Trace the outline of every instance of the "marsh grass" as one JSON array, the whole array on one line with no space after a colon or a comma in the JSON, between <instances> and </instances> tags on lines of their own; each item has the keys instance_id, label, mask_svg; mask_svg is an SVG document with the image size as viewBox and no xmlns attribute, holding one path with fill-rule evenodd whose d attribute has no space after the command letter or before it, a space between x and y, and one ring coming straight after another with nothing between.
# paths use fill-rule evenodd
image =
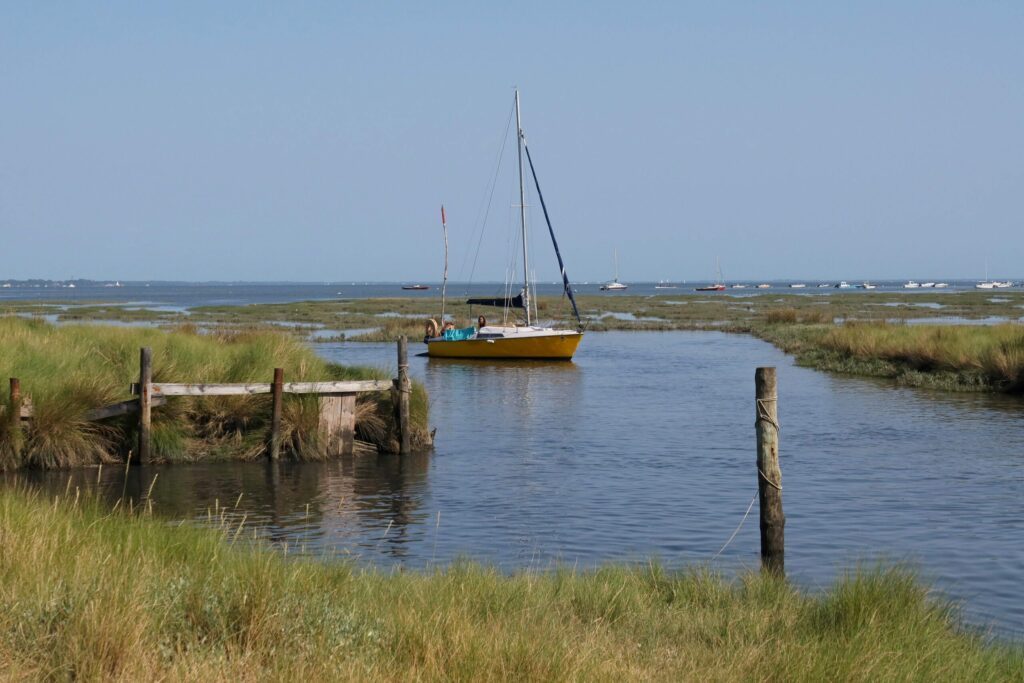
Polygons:
<instances>
[{"instance_id":1,"label":"marsh grass","mask_svg":"<svg viewBox=\"0 0 1024 683\"><path fill-rule=\"evenodd\" d=\"M123 460L135 439L135 423L130 417L91 423L83 418L87 410L130 398L129 384L137 380L139 347L153 347L155 382L267 382L275 367L283 367L288 381L389 378L385 370L341 366L325 362L290 334L261 331L226 331L204 334L189 326L169 332L152 329L75 325L58 327L41 321L2 316L0 320L0 375L21 378L23 394L32 398L35 414L26 427L21 448L16 448L7 420L0 420L0 468L26 466L57 468ZM269 433L270 396L176 397L153 412L153 450L156 461L172 462L205 459L252 459L265 455ZM317 438L317 400L286 397L283 418L286 452L297 459L319 459L324 456ZM413 401L414 442L422 448L426 443L427 398L422 385L414 384ZM391 398L387 393L360 396L360 403L380 412L379 420L390 426ZM374 423L358 436L386 451L394 438Z\"/></svg>"},{"instance_id":2,"label":"marsh grass","mask_svg":"<svg viewBox=\"0 0 1024 683\"><path fill-rule=\"evenodd\" d=\"M966 391L998 391L1024 394L1024 326L1016 324L969 326L895 324L882 321L855 321L837 325L779 324L755 327L754 333L796 357L801 364L835 372L893 378L908 385Z\"/></svg>"},{"instance_id":3,"label":"marsh grass","mask_svg":"<svg viewBox=\"0 0 1024 683\"><path fill-rule=\"evenodd\" d=\"M750 573L731 581L706 570L670 571L656 564L578 571L566 568L511 574L468 562L421 573L361 569L349 563L291 559L248 537L243 528L227 521L219 530L172 526L144 514L111 513L75 490L56 500L9 488L0 491L0 523L5 551L0 556L0 656L4 677L12 679L167 680L830 680L1020 680L1024 659L1020 646L990 642L959 627L956 612L905 571L878 568L854 572L820 594L808 595L779 580Z\"/></svg>"}]
</instances>

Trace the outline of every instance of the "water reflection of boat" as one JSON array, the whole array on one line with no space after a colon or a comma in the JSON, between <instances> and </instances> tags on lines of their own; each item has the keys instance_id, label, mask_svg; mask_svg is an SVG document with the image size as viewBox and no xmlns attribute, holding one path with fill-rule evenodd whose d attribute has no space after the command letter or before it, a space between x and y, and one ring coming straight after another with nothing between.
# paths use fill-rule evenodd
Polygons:
<instances>
[{"instance_id":1,"label":"water reflection of boat","mask_svg":"<svg viewBox=\"0 0 1024 683\"><path fill-rule=\"evenodd\" d=\"M501 307L505 315L502 324L489 324L481 315L479 327L445 330L439 329L433 321L429 321L426 339L428 357L437 358L531 359L571 360L582 338L582 324L570 282L560 253L521 124L518 89L515 93L516 134L517 138L520 218L523 264L523 289L517 296L507 295L495 298L472 298L467 301L470 305ZM578 325L577 330L559 329L537 325L534 316L527 239L526 209L523 160L524 152L549 232L562 277L563 290L572 306ZM514 319L522 312L525 324L521 325ZM507 317L511 314L513 318L510 325Z\"/></svg>"}]
</instances>

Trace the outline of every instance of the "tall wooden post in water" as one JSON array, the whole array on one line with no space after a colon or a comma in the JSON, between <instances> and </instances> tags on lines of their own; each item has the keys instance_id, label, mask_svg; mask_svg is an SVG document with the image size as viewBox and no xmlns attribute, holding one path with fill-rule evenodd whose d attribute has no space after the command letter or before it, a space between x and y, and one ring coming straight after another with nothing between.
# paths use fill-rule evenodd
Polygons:
<instances>
[{"instance_id":1,"label":"tall wooden post in water","mask_svg":"<svg viewBox=\"0 0 1024 683\"><path fill-rule=\"evenodd\" d=\"M278 460L280 456L281 438L280 431L281 427L283 396L283 380L284 374L282 368L275 368L273 377L272 390L272 414L270 456L271 460Z\"/></svg>"},{"instance_id":2,"label":"tall wooden post in water","mask_svg":"<svg viewBox=\"0 0 1024 683\"><path fill-rule=\"evenodd\" d=\"M152 392L152 351L150 347L145 347L140 350L139 406L139 426L137 462L144 464L149 462L151 454L151 414Z\"/></svg>"},{"instance_id":3,"label":"tall wooden post in water","mask_svg":"<svg viewBox=\"0 0 1024 683\"><path fill-rule=\"evenodd\" d=\"M776 369L772 367L756 368L755 377L756 399L755 403L756 419L758 486L760 513L760 532L762 569L781 576L784 575L784 529L785 521L782 502L782 478L779 460L779 426L778 422Z\"/></svg>"},{"instance_id":4,"label":"tall wooden post in water","mask_svg":"<svg viewBox=\"0 0 1024 683\"><path fill-rule=\"evenodd\" d=\"M397 390L398 397L397 406L399 434L400 454L407 454L411 451L409 417L411 385L408 373L408 360L407 337L403 335L398 338L398 367Z\"/></svg>"}]
</instances>

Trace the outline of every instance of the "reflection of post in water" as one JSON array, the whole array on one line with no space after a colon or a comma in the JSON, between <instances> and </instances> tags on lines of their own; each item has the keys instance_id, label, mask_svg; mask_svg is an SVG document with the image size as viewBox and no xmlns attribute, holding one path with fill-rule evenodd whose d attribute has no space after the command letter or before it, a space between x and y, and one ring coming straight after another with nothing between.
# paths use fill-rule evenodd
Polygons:
<instances>
[{"instance_id":1,"label":"reflection of post in water","mask_svg":"<svg viewBox=\"0 0 1024 683\"><path fill-rule=\"evenodd\" d=\"M405 544L412 526L423 521L427 515L420 512L427 485L427 472L430 460L428 454L414 454L404 456L384 455L373 457L344 458L342 476L332 481L331 497L343 505L342 514L354 514L356 523L362 531L381 539L382 553L398 558L406 556ZM349 527L352 522L351 518L340 522Z\"/></svg>"}]
</instances>

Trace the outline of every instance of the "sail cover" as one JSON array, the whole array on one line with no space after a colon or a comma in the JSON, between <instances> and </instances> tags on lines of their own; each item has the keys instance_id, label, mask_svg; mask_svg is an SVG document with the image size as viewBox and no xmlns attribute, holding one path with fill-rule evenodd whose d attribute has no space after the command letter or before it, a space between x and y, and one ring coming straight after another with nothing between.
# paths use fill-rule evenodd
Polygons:
<instances>
[{"instance_id":1,"label":"sail cover","mask_svg":"<svg viewBox=\"0 0 1024 683\"><path fill-rule=\"evenodd\" d=\"M574 296L559 249L540 187L529 150L524 140L523 146L526 152L531 172L537 191L543 212L559 265L563 281L564 290L571 303L578 324L582 329L582 322Z\"/></svg>"},{"instance_id":2,"label":"sail cover","mask_svg":"<svg viewBox=\"0 0 1024 683\"><path fill-rule=\"evenodd\" d=\"M471 298L467 300L467 304L474 305L479 305L508 308L514 308L525 309L522 292L521 293L514 297L492 298Z\"/></svg>"}]
</instances>

